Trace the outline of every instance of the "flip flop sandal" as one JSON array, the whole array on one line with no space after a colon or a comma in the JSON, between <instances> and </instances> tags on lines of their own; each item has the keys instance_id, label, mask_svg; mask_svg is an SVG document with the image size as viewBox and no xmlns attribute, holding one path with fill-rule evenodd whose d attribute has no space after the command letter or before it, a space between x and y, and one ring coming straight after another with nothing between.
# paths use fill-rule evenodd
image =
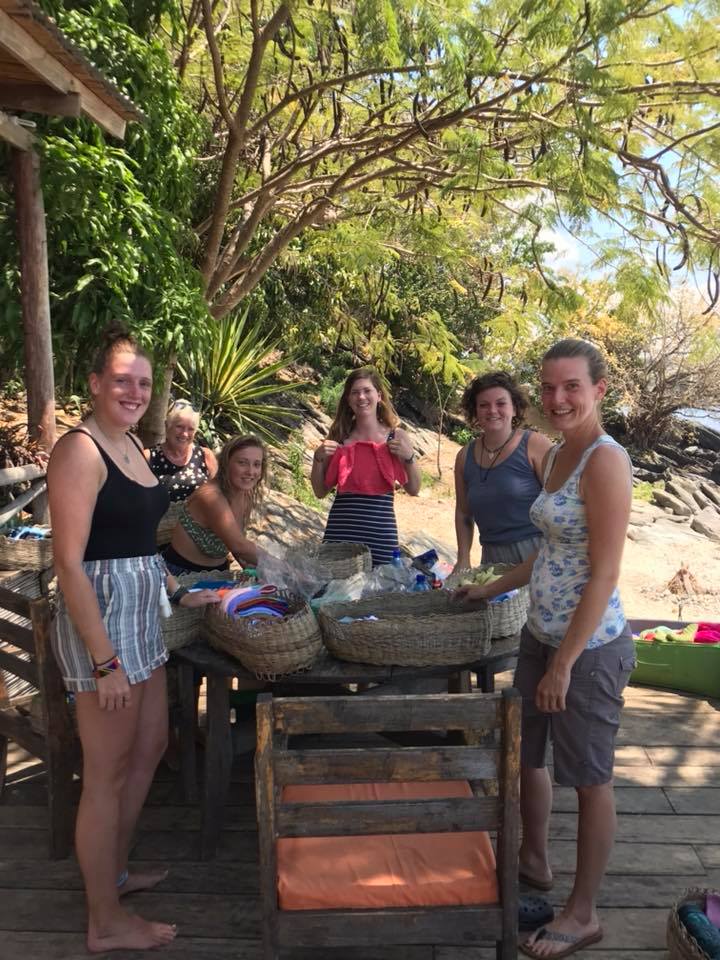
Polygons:
<instances>
[{"instance_id":1,"label":"flip flop sandal","mask_svg":"<svg viewBox=\"0 0 720 960\"><path fill-rule=\"evenodd\" d=\"M578 937L556 931L552 931L543 927L535 933L532 943L524 943L518 945L521 952L535 960L560 960L602 940L603 934L602 928L584 937ZM549 954L541 954L532 948L540 939L556 943L565 943L567 947L557 952Z\"/></svg>"},{"instance_id":2,"label":"flip flop sandal","mask_svg":"<svg viewBox=\"0 0 720 960\"><path fill-rule=\"evenodd\" d=\"M530 875L520 871L518 875L519 882L525 885L544 892L550 891L554 885L554 880L541 880Z\"/></svg>"},{"instance_id":3,"label":"flip flop sandal","mask_svg":"<svg viewBox=\"0 0 720 960\"><path fill-rule=\"evenodd\" d=\"M531 931L551 922L554 918L554 910L551 904L543 897L531 895L519 895L519 931Z\"/></svg>"}]
</instances>

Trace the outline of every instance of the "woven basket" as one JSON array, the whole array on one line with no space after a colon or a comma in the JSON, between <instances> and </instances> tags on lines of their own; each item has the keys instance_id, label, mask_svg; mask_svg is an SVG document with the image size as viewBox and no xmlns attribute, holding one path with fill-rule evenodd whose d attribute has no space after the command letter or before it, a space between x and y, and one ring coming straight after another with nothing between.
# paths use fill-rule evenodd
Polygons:
<instances>
[{"instance_id":1,"label":"woven basket","mask_svg":"<svg viewBox=\"0 0 720 960\"><path fill-rule=\"evenodd\" d=\"M273 680L279 677L307 669L311 666L322 647L322 640L317 620L307 603L299 597L284 591L278 591L278 595L289 602L289 612L284 618L231 618L217 606L208 606L205 611L204 622L209 645L237 659L248 670L252 672L260 679Z\"/></svg>"},{"instance_id":2,"label":"woven basket","mask_svg":"<svg viewBox=\"0 0 720 960\"><path fill-rule=\"evenodd\" d=\"M372 568L372 558L370 550L365 544L348 542L325 542L313 547L294 548L287 551L286 559L291 565L295 556L301 563L311 559L318 577L329 581L335 579L345 579L357 573L364 572L370 572Z\"/></svg>"},{"instance_id":3,"label":"woven basket","mask_svg":"<svg viewBox=\"0 0 720 960\"><path fill-rule=\"evenodd\" d=\"M678 911L683 904L691 902L697 902L704 906L706 896L710 893L718 893L714 890L694 887L686 890L684 894L675 902L668 916L666 936L670 960L708 960L707 955L688 931L680 919Z\"/></svg>"},{"instance_id":4,"label":"woven basket","mask_svg":"<svg viewBox=\"0 0 720 960\"><path fill-rule=\"evenodd\" d=\"M161 629L166 648L170 651L176 650L199 640L203 637L201 630L205 608L201 607L191 608L172 604L172 617L161 619ZM206 572L194 572L176 576L179 586L192 586L199 581L211 580L224 581L233 580L239 583L247 579L241 574L236 571L222 571L213 570Z\"/></svg>"},{"instance_id":5,"label":"woven basket","mask_svg":"<svg viewBox=\"0 0 720 960\"><path fill-rule=\"evenodd\" d=\"M169 544L172 538L174 529L177 524L184 501L170 503L170 506L159 522L156 535L156 541L159 546L163 546Z\"/></svg>"},{"instance_id":6,"label":"woven basket","mask_svg":"<svg viewBox=\"0 0 720 960\"><path fill-rule=\"evenodd\" d=\"M53 546L51 538L39 540L12 540L0 534L0 570L45 570L53 565Z\"/></svg>"},{"instance_id":7,"label":"woven basket","mask_svg":"<svg viewBox=\"0 0 720 960\"><path fill-rule=\"evenodd\" d=\"M497 639L514 635L520 631L527 619L527 612L529 604L529 587L520 587L513 596L500 603L489 603L492 620L491 631L491 639ZM478 567L456 571L445 580L444 587L450 590L456 589L460 584L461 580L489 567L498 573L503 573L512 568L511 564L482 564Z\"/></svg>"},{"instance_id":8,"label":"woven basket","mask_svg":"<svg viewBox=\"0 0 720 960\"><path fill-rule=\"evenodd\" d=\"M427 666L437 664L466 664L489 652L491 619L487 607L470 611L451 599L448 593L440 590L421 593L382 594L353 602L323 605L320 610L319 617L324 642L328 649L340 659L379 665ZM372 614L380 618L374 621L354 619L351 623L339 622L344 617L358 618Z\"/></svg>"}]
</instances>

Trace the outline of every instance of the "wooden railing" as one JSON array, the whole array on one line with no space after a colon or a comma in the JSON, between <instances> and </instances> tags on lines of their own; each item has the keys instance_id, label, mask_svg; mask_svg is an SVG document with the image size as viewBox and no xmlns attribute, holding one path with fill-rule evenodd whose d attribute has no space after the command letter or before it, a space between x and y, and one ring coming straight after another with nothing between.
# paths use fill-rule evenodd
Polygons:
<instances>
[{"instance_id":1,"label":"wooden railing","mask_svg":"<svg viewBox=\"0 0 720 960\"><path fill-rule=\"evenodd\" d=\"M0 488L11 486L23 482L31 482L30 488L25 490L0 509L0 526L6 523L33 502L33 517L35 521L41 522L47 519L46 476L46 467L32 464L22 466L8 468L0 470Z\"/></svg>"}]
</instances>

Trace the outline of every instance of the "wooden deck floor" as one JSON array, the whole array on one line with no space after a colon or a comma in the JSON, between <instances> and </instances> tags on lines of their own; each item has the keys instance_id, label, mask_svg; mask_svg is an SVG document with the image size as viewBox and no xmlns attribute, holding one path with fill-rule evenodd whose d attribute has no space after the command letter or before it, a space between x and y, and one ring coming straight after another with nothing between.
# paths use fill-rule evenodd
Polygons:
<instances>
[{"instance_id":1,"label":"wooden deck floor","mask_svg":"<svg viewBox=\"0 0 720 960\"><path fill-rule=\"evenodd\" d=\"M618 838L600 898L605 940L581 955L599 960L658 960L665 957L665 925L669 904L689 885L720 887L720 703L650 689L629 688L617 756ZM175 775L163 767L159 770L141 821L133 858L138 864L170 867L170 876L157 891L131 897L135 909L151 918L179 923L180 938L162 954L180 960L262 960L259 939L256 846L249 756L237 760L221 855L212 863L197 862L198 808L183 804ZM4 804L0 805L0 960L74 960L88 957L84 947L84 905L80 875L74 861L52 862L45 857L45 789L43 769L15 751ZM575 798L571 790L556 790L552 830L552 855L558 881L550 899L559 904L567 892L574 867ZM392 948L384 950L342 950L342 960L492 960L495 948ZM298 951L288 960L329 960L340 952ZM142 955L128 952L112 954L119 960Z\"/></svg>"}]
</instances>

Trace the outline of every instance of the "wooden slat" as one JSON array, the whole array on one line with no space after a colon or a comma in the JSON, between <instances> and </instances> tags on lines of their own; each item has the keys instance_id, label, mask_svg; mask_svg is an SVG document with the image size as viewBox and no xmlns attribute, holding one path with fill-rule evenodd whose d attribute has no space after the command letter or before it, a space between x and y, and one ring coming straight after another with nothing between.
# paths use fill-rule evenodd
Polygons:
<instances>
[{"instance_id":1,"label":"wooden slat","mask_svg":"<svg viewBox=\"0 0 720 960\"><path fill-rule=\"evenodd\" d=\"M46 481L41 480L34 486L24 492L14 499L8 507L0 513L0 524L5 523L47 490L47 486Z\"/></svg>"},{"instance_id":2,"label":"wooden slat","mask_svg":"<svg viewBox=\"0 0 720 960\"><path fill-rule=\"evenodd\" d=\"M374 749L300 750L277 753L274 759L274 772L277 785L309 783L380 782L413 780L426 781L453 779L491 779L497 775L497 751L493 749L457 746L440 748L406 747L399 749Z\"/></svg>"},{"instance_id":3,"label":"wooden slat","mask_svg":"<svg viewBox=\"0 0 720 960\"><path fill-rule=\"evenodd\" d=\"M0 649L0 669L6 670L12 674L25 680L36 687L39 685L38 671L35 663L20 659L19 656L11 654L4 650Z\"/></svg>"},{"instance_id":4,"label":"wooden slat","mask_svg":"<svg viewBox=\"0 0 720 960\"><path fill-rule=\"evenodd\" d=\"M61 116L78 117L81 112L81 104L79 95L75 93L61 94L35 84L14 84L0 86L0 107L16 111L30 112L53 116ZM13 468L20 471L24 468ZM42 475L43 471L34 475Z\"/></svg>"},{"instance_id":5,"label":"wooden slat","mask_svg":"<svg viewBox=\"0 0 720 960\"><path fill-rule=\"evenodd\" d=\"M44 759L46 752L44 739L32 729L29 717L18 715L12 708L6 709L0 708L0 733L15 741L26 750L34 756Z\"/></svg>"},{"instance_id":6,"label":"wooden slat","mask_svg":"<svg viewBox=\"0 0 720 960\"><path fill-rule=\"evenodd\" d=\"M34 655L35 651L35 646L31 629L19 625L10 621L3 619L0 614L0 641L6 641L18 647L27 653Z\"/></svg>"},{"instance_id":7,"label":"wooden slat","mask_svg":"<svg viewBox=\"0 0 720 960\"><path fill-rule=\"evenodd\" d=\"M294 735L309 733L340 733L345 732L362 733L379 731L469 730L494 728L499 725L500 705L499 695L461 695L439 694L420 697L409 695L370 697L340 697L329 699L306 698L276 699L274 703L275 728L284 731L291 730Z\"/></svg>"},{"instance_id":8,"label":"wooden slat","mask_svg":"<svg viewBox=\"0 0 720 960\"><path fill-rule=\"evenodd\" d=\"M0 470L0 487L4 487L10 485L21 482L33 480L46 475L46 468L33 464L27 464L22 466L7 468ZM17 88L13 87L12 89L2 87L0 90L0 106L7 99L12 98L18 95ZM38 87L37 90L43 90L43 87ZM26 94L30 95L29 89Z\"/></svg>"},{"instance_id":9,"label":"wooden slat","mask_svg":"<svg viewBox=\"0 0 720 960\"><path fill-rule=\"evenodd\" d=\"M17 150L28 151L32 149L34 142L34 137L30 131L18 123L15 119L0 111L0 139L4 140Z\"/></svg>"},{"instance_id":10,"label":"wooden slat","mask_svg":"<svg viewBox=\"0 0 720 960\"><path fill-rule=\"evenodd\" d=\"M283 804L277 810L276 827L278 836L309 837L379 834L422 833L493 830L498 826L498 800L494 797L452 798L432 800L372 802L299 803Z\"/></svg>"},{"instance_id":11,"label":"wooden slat","mask_svg":"<svg viewBox=\"0 0 720 960\"><path fill-rule=\"evenodd\" d=\"M500 907L493 905L475 907L390 909L386 910L280 911L276 918L278 943L287 946L309 946L322 944L324 948L345 946L360 943L369 947L382 946L389 943L424 944L457 943L469 945L499 938L502 930Z\"/></svg>"},{"instance_id":12,"label":"wooden slat","mask_svg":"<svg viewBox=\"0 0 720 960\"><path fill-rule=\"evenodd\" d=\"M25 30L0 9L0 48L2 48L30 69L53 89L61 94L75 93L80 95L82 108L85 113L108 132L119 139L123 139L126 125L120 114L105 103L62 64L58 58L52 55Z\"/></svg>"},{"instance_id":13,"label":"wooden slat","mask_svg":"<svg viewBox=\"0 0 720 960\"><path fill-rule=\"evenodd\" d=\"M30 598L24 595L0 586L0 609L10 611L29 620L30 616Z\"/></svg>"}]
</instances>

